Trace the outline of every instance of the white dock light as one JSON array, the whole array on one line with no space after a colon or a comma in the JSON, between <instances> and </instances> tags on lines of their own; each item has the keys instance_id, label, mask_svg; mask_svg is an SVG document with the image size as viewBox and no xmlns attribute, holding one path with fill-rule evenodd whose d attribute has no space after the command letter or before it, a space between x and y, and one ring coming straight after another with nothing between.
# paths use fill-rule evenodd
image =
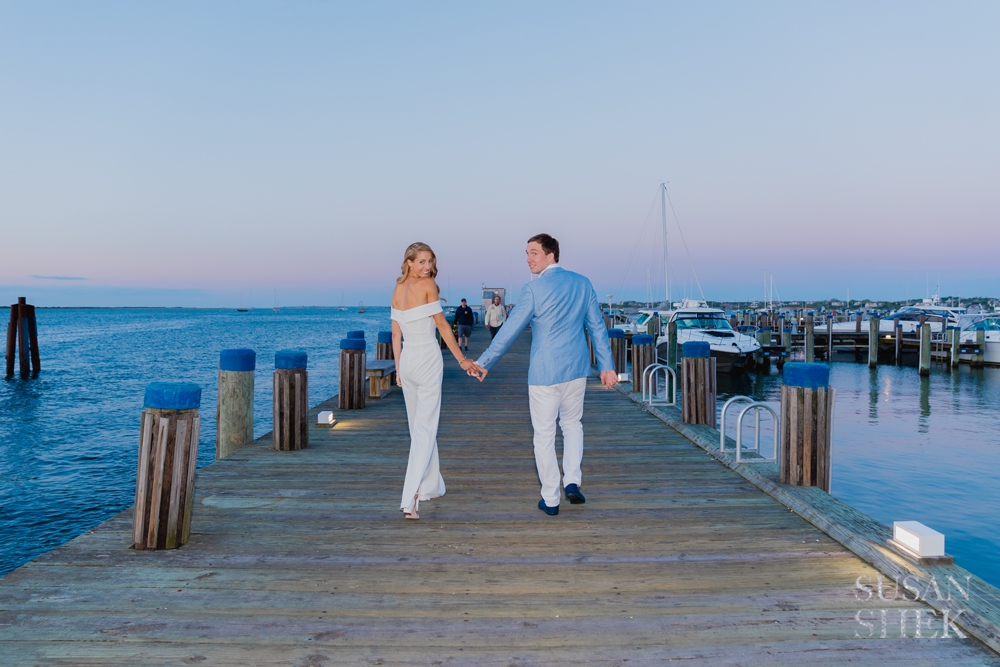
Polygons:
<instances>
[{"instance_id":1,"label":"white dock light","mask_svg":"<svg viewBox=\"0 0 1000 667\"><path fill-rule=\"evenodd\" d=\"M624 372L622 373L618 373L618 382L630 382L632 378L630 373Z\"/></svg>"},{"instance_id":2,"label":"white dock light","mask_svg":"<svg viewBox=\"0 0 1000 667\"><path fill-rule=\"evenodd\" d=\"M901 555L912 561L922 564L944 564L953 562L953 558L947 555L945 551L945 536L917 521L902 521L893 523L893 538L888 541L888 546Z\"/></svg>"},{"instance_id":3,"label":"white dock light","mask_svg":"<svg viewBox=\"0 0 1000 667\"><path fill-rule=\"evenodd\" d=\"M324 426L329 425L331 426L335 424L336 420L333 415L333 411L323 411L318 414L317 423Z\"/></svg>"}]
</instances>

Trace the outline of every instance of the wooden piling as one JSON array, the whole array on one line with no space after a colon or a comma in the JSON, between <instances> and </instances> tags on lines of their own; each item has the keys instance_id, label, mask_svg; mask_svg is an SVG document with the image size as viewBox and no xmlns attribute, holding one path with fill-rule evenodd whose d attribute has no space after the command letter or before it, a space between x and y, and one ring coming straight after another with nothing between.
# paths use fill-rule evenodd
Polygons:
<instances>
[{"instance_id":1,"label":"wooden piling","mask_svg":"<svg viewBox=\"0 0 1000 667\"><path fill-rule=\"evenodd\" d=\"M682 377L682 417L685 424L705 424L714 428L716 424L716 360L712 358L709 343L701 341L688 341L682 345L681 373Z\"/></svg>"},{"instance_id":2,"label":"wooden piling","mask_svg":"<svg viewBox=\"0 0 1000 667\"><path fill-rule=\"evenodd\" d=\"M227 349L221 351L218 373L216 460L221 459L254 440L254 406L255 352L251 349Z\"/></svg>"},{"instance_id":3,"label":"wooden piling","mask_svg":"<svg viewBox=\"0 0 1000 667\"><path fill-rule=\"evenodd\" d=\"M656 363L656 354L653 336L644 334L635 334L632 339L632 379L633 391L641 393L643 389L642 384L643 374L646 368L651 365Z\"/></svg>"},{"instance_id":4,"label":"wooden piling","mask_svg":"<svg viewBox=\"0 0 1000 667\"><path fill-rule=\"evenodd\" d=\"M275 369L273 377L273 448L279 451L298 451L308 447L308 387L307 356L306 352L297 350L280 350L275 353ZM362 368L362 396L364 387L364 372Z\"/></svg>"},{"instance_id":5,"label":"wooden piling","mask_svg":"<svg viewBox=\"0 0 1000 667\"><path fill-rule=\"evenodd\" d=\"M829 493L831 476L831 444L834 391L829 385L829 366L824 364L789 363L785 365L781 392L779 466L779 482L795 486L816 486Z\"/></svg>"},{"instance_id":6,"label":"wooden piling","mask_svg":"<svg viewBox=\"0 0 1000 667\"><path fill-rule=\"evenodd\" d=\"M198 385L190 383L151 383L146 389L141 425L132 537L136 550L160 550L180 547L189 540L200 428L199 410L201 391Z\"/></svg>"},{"instance_id":7,"label":"wooden piling","mask_svg":"<svg viewBox=\"0 0 1000 667\"><path fill-rule=\"evenodd\" d=\"M627 356L626 341L624 335L624 330L613 328L607 331L615 370L619 374L627 372Z\"/></svg>"},{"instance_id":8,"label":"wooden piling","mask_svg":"<svg viewBox=\"0 0 1000 667\"><path fill-rule=\"evenodd\" d=\"M376 360L394 360L394 352L392 346L392 331L381 331L377 333L376 346Z\"/></svg>"},{"instance_id":9,"label":"wooden piling","mask_svg":"<svg viewBox=\"0 0 1000 667\"><path fill-rule=\"evenodd\" d=\"M931 328L929 322L925 321L921 324L919 331L919 375L924 376L930 374L931 360Z\"/></svg>"},{"instance_id":10,"label":"wooden piling","mask_svg":"<svg viewBox=\"0 0 1000 667\"><path fill-rule=\"evenodd\" d=\"M895 353L895 362L897 366L902 366L903 338L903 328L899 319L894 319L894 325L893 329Z\"/></svg>"},{"instance_id":11,"label":"wooden piling","mask_svg":"<svg viewBox=\"0 0 1000 667\"><path fill-rule=\"evenodd\" d=\"M828 315L826 319L826 330L827 334L826 347L826 360L830 363L833 359L833 330L834 318L832 315Z\"/></svg>"},{"instance_id":12,"label":"wooden piling","mask_svg":"<svg viewBox=\"0 0 1000 667\"><path fill-rule=\"evenodd\" d=\"M366 379L366 347L364 339L348 338L342 340L340 344L340 365L338 399L338 407L343 410L364 409L366 397L365 385Z\"/></svg>"},{"instance_id":13,"label":"wooden piling","mask_svg":"<svg viewBox=\"0 0 1000 667\"><path fill-rule=\"evenodd\" d=\"M879 338L880 332L880 319L872 313L869 319L868 346L868 364L869 368L877 368Z\"/></svg>"},{"instance_id":14,"label":"wooden piling","mask_svg":"<svg viewBox=\"0 0 1000 667\"><path fill-rule=\"evenodd\" d=\"M677 325L676 321L670 321L667 325L667 336L668 340L667 345L668 350L667 357L667 365L676 372L678 368L678 348Z\"/></svg>"},{"instance_id":15,"label":"wooden piling","mask_svg":"<svg viewBox=\"0 0 1000 667\"><path fill-rule=\"evenodd\" d=\"M758 342L762 347L771 345L772 330L768 325L758 330L756 338ZM770 357L764 354L763 350L758 350L756 354L756 361L759 366L764 367L770 364Z\"/></svg>"},{"instance_id":16,"label":"wooden piling","mask_svg":"<svg viewBox=\"0 0 1000 667\"><path fill-rule=\"evenodd\" d=\"M856 314L855 319L855 333L860 333L861 331L863 313L859 310Z\"/></svg>"},{"instance_id":17,"label":"wooden piling","mask_svg":"<svg viewBox=\"0 0 1000 667\"><path fill-rule=\"evenodd\" d=\"M949 354L949 366L956 369L959 365L960 357L960 341L961 333L960 328L956 326L948 327L950 345Z\"/></svg>"},{"instance_id":18,"label":"wooden piling","mask_svg":"<svg viewBox=\"0 0 1000 667\"><path fill-rule=\"evenodd\" d=\"M977 368L985 367L985 344L986 346L985 330L981 329L976 331L976 345L977 351L972 356L970 360L970 367Z\"/></svg>"},{"instance_id":19,"label":"wooden piling","mask_svg":"<svg viewBox=\"0 0 1000 667\"><path fill-rule=\"evenodd\" d=\"M814 315L811 311L806 315L805 324L804 349L806 363L811 363L815 361L814 340Z\"/></svg>"},{"instance_id":20,"label":"wooden piling","mask_svg":"<svg viewBox=\"0 0 1000 667\"><path fill-rule=\"evenodd\" d=\"M18 297L18 301L10 306L10 318L8 328L6 344L6 374L8 378L13 376L16 358L20 373L24 378L33 374L37 375L40 371L40 357L34 306L26 303L26 297Z\"/></svg>"}]
</instances>

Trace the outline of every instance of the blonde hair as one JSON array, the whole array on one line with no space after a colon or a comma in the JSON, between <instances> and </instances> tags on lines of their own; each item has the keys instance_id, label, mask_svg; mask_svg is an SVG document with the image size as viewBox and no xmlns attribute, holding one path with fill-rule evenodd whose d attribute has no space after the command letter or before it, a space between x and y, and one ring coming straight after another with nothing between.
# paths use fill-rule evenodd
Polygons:
<instances>
[{"instance_id":1,"label":"blonde hair","mask_svg":"<svg viewBox=\"0 0 1000 667\"><path fill-rule=\"evenodd\" d=\"M415 260L419 251L428 251L431 255L431 265L430 278L434 279L437 275L436 256L433 250L427 244L420 242L416 242L409 245L406 249L401 268L401 277L397 279L397 284L401 284L408 279L410 272L410 267L409 262Z\"/></svg>"}]
</instances>

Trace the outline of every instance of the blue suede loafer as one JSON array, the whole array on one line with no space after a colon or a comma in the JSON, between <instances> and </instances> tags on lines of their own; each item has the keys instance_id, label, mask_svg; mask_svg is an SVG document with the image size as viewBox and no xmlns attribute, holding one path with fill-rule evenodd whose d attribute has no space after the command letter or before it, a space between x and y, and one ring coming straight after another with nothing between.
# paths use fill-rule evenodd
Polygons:
<instances>
[{"instance_id":1,"label":"blue suede loafer","mask_svg":"<svg viewBox=\"0 0 1000 667\"><path fill-rule=\"evenodd\" d=\"M550 507L546 505L544 499L540 499L538 503L538 508L550 516L554 516L558 514L559 510L558 506L554 507Z\"/></svg>"},{"instance_id":2,"label":"blue suede loafer","mask_svg":"<svg viewBox=\"0 0 1000 667\"><path fill-rule=\"evenodd\" d=\"M584 496L576 484L570 484L565 487L565 492L567 500L572 504L584 504L586 501Z\"/></svg>"}]
</instances>

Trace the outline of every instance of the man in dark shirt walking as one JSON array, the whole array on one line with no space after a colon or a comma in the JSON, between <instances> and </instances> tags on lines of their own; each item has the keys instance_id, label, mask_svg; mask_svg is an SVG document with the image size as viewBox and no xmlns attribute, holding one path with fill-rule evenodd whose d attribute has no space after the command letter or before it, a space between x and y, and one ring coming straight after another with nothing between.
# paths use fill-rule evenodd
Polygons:
<instances>
[{"instance_id":1,"label":"man in dark shirt walking","mask_svg":"<svg viewBox=\"0 0 1000 667\"><path fill-rule=\"evenodd\" d=\"M471 308L467 305L467 301L463 298L460 306L456 309L455 316L458 332L458 342L460 347L464 346L463 350L468 351L468 339L471 334L474 323L474 314Z\"/></svg>"}]
</instances>

